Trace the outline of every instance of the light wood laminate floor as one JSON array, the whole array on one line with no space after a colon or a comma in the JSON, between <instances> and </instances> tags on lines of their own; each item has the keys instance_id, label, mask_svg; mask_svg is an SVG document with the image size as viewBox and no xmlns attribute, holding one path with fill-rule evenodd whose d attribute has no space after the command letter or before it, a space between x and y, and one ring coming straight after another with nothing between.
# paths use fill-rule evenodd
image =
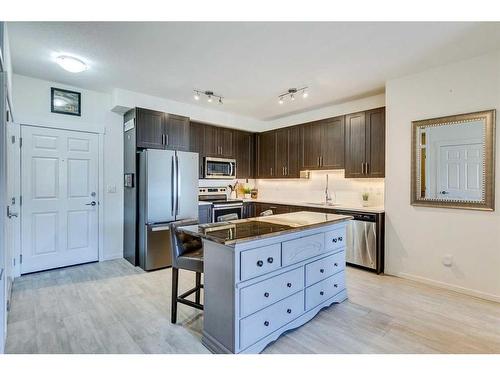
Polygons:
<instances>
[{"instance_id":1,"label":"light wood laminate floor","mask_svg":"<svg viewBox=\"0 0 500 375\"><path fill-rule=\"evenodd\" d=\"M178 325L170 324L170 295L171 269L147 273L122 259L73 267L23 276L14 281L12 303L8 321L6 353L209 353L200 342L203 318L202 312L179 304ZM483 300L393 277L376 275L348 267L347 274L348 301L321 311L312 321L297 329L288 333L266 348L265 353L500 353L500 304ZM189 289L194 281L194 274L181 271L180 290Z\"/></svg>"}]
</instances>

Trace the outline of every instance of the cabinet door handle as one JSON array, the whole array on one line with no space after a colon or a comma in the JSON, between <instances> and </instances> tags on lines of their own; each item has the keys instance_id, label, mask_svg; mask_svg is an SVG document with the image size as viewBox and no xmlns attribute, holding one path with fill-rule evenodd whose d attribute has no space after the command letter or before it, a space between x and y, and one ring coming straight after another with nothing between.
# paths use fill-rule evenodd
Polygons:
<instances>
[{"instance_id":1,"label":"cabinet door handle","mask_svg":"<svg viewBox=\"0 0 500 375\"><path fill-rule=\"evenodd\" d=\"M285 168L283 165L282 170L282 175L285 175Z\"/></svg>"},{"instance_id":2,"label":"cabinet door handle","mask_svg":"<svg viewBox=\"0 0 500 375\"><path fill-rule=\"evenodd\" d=\"M364 163L361 163L362 171L361 169L361 174L364 174Z\"/></svg>"},{"instance_id":3,"label":"cabinet door handle","mask_svg":"<svg viewBox=\"0 0 500 375\"><path fill-rule=\"evenodd\" d=\"M338 284L334 284L334 287L337 288L338 286Z\"/></svg>"},{"instance_id":4,"label":"cabinet door handle","mask_svg":"<svg viewBox=\"0 0 500 375\"><path fill-rule=\"evenodd\" d=\"M320 273L324 273L324 269L320 269Z\"/></svg>"},{"instance_id":5,"label":"cabinet door handle","mask_svg":"<svg viewBox=\"0 0 500 375\"><path fill-rule=\"evenodd\" d=\"M263 265L263 261L262 260L258 260L257 263L257 265L258 267L262 267Z\"/></svg>"},{"instance_id":6,"label":"cabinet door handle","mask_svg":"<svg viewBox=\"0 0 500 375\"><path fill-rule=\"evenodd\" d=\"M366 174L369 174L369 163L366 163L366 169L365 167L366 171Z\"/></svg>"},{"instance_id":7,"label":"cabinet door handle","mask_svg":"<svg viewBox=\"0 0 500 375\"><path fill-rule=\"evenodd\" d=\"M268 257L267 260L268 263L273 263L273 257Z\"/></svg>"},{"instance_id":8,"label":"cabinet door handle","mask_svg":"<svg viewBox=\"0 0 500 375\"><path fill-rule=\"evenodd\" d=\"M167 133L165 136L165 145L168 145L169 143L169 136Z\"/></svg>"},{"instance_id":9,"label":"cabinet door handle","mask_svg":"<svg viewBox=\"0 0 500 375\"><path fill-rule=\"evenodd\" d=\"M320 295L323 296L324 295L324 291L320 291Z\"/></svg>"},{"instance_id":10,"label":"cabinet door handle","mask_svg":"<svg viewBox=\"0 0 500 375\"><path fill-rule=\"evenodd\" d=\"M264 295L264 297L268 298L269 297L269 293L267 292L265 292Z\"/></svg>"},{"instance_id":11,"label":"cabinet door handle","mask_svg":"<svg viewBox=\"0 0 500 375\"><path fill-rule=\"evenodd\" d=\"M273 176L273 169L271 166L270 171L270 175Z\"/></svg>"},{"instance_id":12,"label":"cabinet door handle","mask_svg":"<svg viewBox=\"0 0 500 375\"><path fill-rule=\"evenodd\" d=\"M288 170L287 166L283 167L285 168L285 175L288 175Z\"/></svg>"},{"instance_id":13,"label":"cabinet door handle","mask_svg":"<svg viewBox=\"0 0 500 375\"><path fill-rule=\"evenodd\" d=\"M269 326L269 321L265 321L264 324L266 327Z\"/></svg>"},{"instance_id":14,"label":"cabinet door handle","mask_svg":"<svg viewBox=\"0 0 500 375\"><path fill-rule=\"evenodd\" d=\"M320 166L323 166L323 156L320 156Z\"/></svg>"},{"instance_id":15,"label":"cabinet door handle","mask_svg":"<svg viewBox=\"0 0 500 375\"><path fill-rule=\"evenodd\" d=\"M338 267L338 263L334 263L334 267Z\"/></svg>"},{"instance_id":16,"label":"cabinet door handle","mask_svg":"<svg viewBox=\"0 0 500 375\"><path fill-rule=\"evenodd\" d=\"M288 282L287 285L288 288L291 288L292 287L292 283Z\"/></svg>"},{"instance_id":17,"label":"cabinet door handle","mask_svg":"<svg viewBox=\"0 0 500 375\"><path fill-rule=\"evenodd\" d=\"M317 162L318 168L320 165L320 158L318 155Z\"/></svg>"},{"instance_id":18,"label":"cabinet door handle","mask_svg":"<svg viewBox=\"0 0 500 375\"><path fill-rule=\"evenodd\" d=\"M287 309L287 313L289 314L293 311L291 309Z\"/></svg>"}]
</instances>

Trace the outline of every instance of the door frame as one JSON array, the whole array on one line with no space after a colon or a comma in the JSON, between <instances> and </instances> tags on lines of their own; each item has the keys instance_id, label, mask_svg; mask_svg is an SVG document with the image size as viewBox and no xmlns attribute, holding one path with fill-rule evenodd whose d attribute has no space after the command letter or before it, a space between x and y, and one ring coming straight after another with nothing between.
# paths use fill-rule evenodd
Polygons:
<instances>
[{"instance_id":1,"label":"door frame","mask_svg":"<svg viewBox=\"0 0 500 375\"><path fill-rule=\"evenodd\" d=\"M97 153L98 163L98 190L99 194L98 207L98 261L100 262L107 259L104 256L104 202L105 200L104 191L104 127L102 126L93 127L94 129L90 130L84 126L67 126L63 125L51 126L20 123L21 136L22 138L22 127L29 127L44 128L53 130L72 131L79 133L85 133L96 134L98 138L98 149ZM15 273L15 277L21 276L21 265L18 261L19 267L17 267L19 273ZM23 182L21 177L20 189L22 193L22 186ZM16 259L20 260L20 253L16 255ZM22 163L22 148L21 151L21 156L19 162ZM21 242L23 238L23 234L21 230ZM23 218L21 214L21 223ZM22 249L22 244L20 248Z\"/></svg>"}]
</instances>

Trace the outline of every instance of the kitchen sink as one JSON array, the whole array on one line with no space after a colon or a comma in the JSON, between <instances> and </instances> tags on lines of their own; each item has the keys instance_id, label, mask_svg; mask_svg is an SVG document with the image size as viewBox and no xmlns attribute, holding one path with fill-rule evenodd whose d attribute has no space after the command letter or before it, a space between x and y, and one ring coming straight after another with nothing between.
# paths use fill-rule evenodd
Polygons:
<instances>
[{"instance_id":1,"label":"kitchen sink","mask_svg":"<svg viewBox=\"0 0 500 375\"><path fill-rule=\"evenodd\" d=\"M322 203L316 202L306 202L304 203L309 205L324 206L338 206L341 204L337 203L328 203L320 202Z\"/></svg>"}]
</instances>

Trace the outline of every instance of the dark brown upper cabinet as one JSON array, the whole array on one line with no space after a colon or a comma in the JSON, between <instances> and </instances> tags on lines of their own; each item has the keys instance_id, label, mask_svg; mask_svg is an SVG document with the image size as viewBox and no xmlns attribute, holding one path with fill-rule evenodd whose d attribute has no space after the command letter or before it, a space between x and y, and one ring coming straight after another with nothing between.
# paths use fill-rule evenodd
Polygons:
<instances>
[{"instance_id":1,"label":"dark brown upper cabinet","mask_svg":"<svg viewBox=\"0 0 500 375\"><path fill-rule=\"evenodd\" d=\"M205 129L207 127L203 124L194 122L190 122L190 147L189 149L191 152L195 152L199 154L199 178L204 178L203 159L204 155L204 151Z\"/></svg>"},{"instance_id":2,"label":"dark brown upper cabinet","mask_svg":"<svg viewBox=\"0 0 500 375\"><path fill-rule=\"evenodd\" d=\"M207 125L205 129L205 141L204 146L205 156L228 158L234 158L234 137L232 129L213 126Z\"/></svg>"},{"instance_id":3,"label":"dark brown upper cabinet","mask_svg":"<svg viewBox=\"0 0 500 375\"><path fill-rule=\"evenodd\" d=\"M241 179L254 177L254 134L252 133L241 131L234 131L234 137L235 145L236 153L235 151L236 166L236 177Z\"/></svg>"},{"instance_id":4,"label":"dark brown upper cabinet","mask_svg":"<svg viewBox=\"0 0 500 375\"><path fill-rule=\"evenodd\" d=\"M136 108L136 118L137 136L136 145L140 148L169 149L187 151L189 148L189 118L181 116L173 115L162 112L140 108Z\"/></svg>"},{"instance_id":5,"label":"dark brown upper cabinet","mask_svg":"<svg viewBox=\"0 0 500 375\"><path fill-rule=\"evenodd\" d=\"M299 145L300 155L300 169L340 169L344 167L344 116L337 117L308 123L301 126L300 147Z\"/></svg>"},{"instance_id":6,"label":"dark brown upper cabinet","mask_svg":"<svg viewBox=\"0 0 500 375\"><path fill-rule=\"evenodd\" d=\"M298 156L300 129L297 127L289 127L257 134L257 165L256 178L295 178L299 177L299 160Z\"/></svg>"},{"instance_id":7,"label":"dark brown upper cabinet","mask_svg":"<svg viewBox=\"0 0 500 375\"><path fill-rule=\"evenodd\" d=\"M276 131L270 131L257 134L256 139L256 154L257 158L256 173L256 178L273 178L278 177L276 169Z\"/></svg>"},{"instance_id":8,"label":"dark brown upper cabinet","mask_svg":"<svg viewBox=\"0 0 500 375\"><path fill-rule=\"evenodd\" d=\"M145 148L164 149L164 113L162 112L139 108L136 108L136 117L135 119L137 132L136 145L140 148Z\"/></svg>"},{"instance_id":9,"label":"dark brown upper cabinet","mask_svg":"<svg viewBox=\"0 0 500 375\"><path fill-rule=\"evenodd\" d=\"M350 178L385 177L385 107L351 114L345 116L345 177Z\"/></svg>"},{"instance_id":10,"label":"dark brown upper cabinet","mask_svg":"<svg viewBox=\"0 0 500 375\"><path fill-rule=\"evenodd\" d=\"M167 149L183 151L188 151L190 144L190 122L188 117L181 116L170 114L165 114L165 148Z\"/></svg>"},{"instance_id":11,"label":"dark brown upper cabinet","mask_svg":"<svg viewBox=\"0 0 500 375\"><path fill-rule=\"evenodd\" d=\"M288 128L279 129L274 132L276 139L276 148L275 177L284 178L298 178L300 173L299 168L299 157L298 153L299 149L299 145L300 129L297 127L290 127Z\"/></svg>"}]
</instances>

